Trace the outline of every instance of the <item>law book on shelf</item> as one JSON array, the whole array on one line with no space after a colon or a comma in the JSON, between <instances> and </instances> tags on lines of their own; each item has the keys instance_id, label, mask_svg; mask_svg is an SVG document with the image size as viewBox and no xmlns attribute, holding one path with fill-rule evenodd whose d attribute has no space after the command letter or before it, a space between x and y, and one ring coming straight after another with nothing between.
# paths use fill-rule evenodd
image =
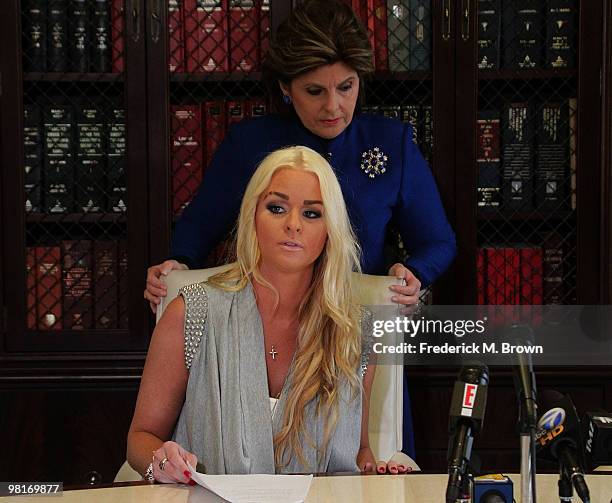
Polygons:
<instances>
[{"instance_id":1,"label":"law book on shelf","mask_svg":"<svg viewBox=\"0 0 612 503\"><path fill-rule=\"evenodd\" d=\"M401 118L401 106L397 105L384 105L380 107L380 111L382 115L388 118L400 120Z\"/></svg>"},{"instance_id":2,"label":"law book on shelf","mask_svg":"<svg viewBox=\"0 0 612 503\"><path fill-rule=\"evenodd\" d=\"M188 73L229 72L228 34L227 0L184 0L185 10L185 46L186 68Z\"/></svg>"},{"instance_id":3,"label":"law book on shelf","mask_svg":"<svg viewBox=\"0 0 612 503\"><path fill-rule=\"evenodd\" d=\"M255 70L259 67L259 21L258 16L260 10L256 8L254 0L229 0L229 38L230 72L251 72Z\"/></svg>"},{"instance_id":4,"label":"law book on shelf","mask_svg":"<svg viewBox=\"0 0 612 503\"><path fill-rule=\"evenodd\" d=\"M226 110L226 130L230 132L232 125L242 121L246 116L246 111L245 102L238 100L229 100L225 102Z\"/></svg>"},{"instance_id":5,"label":"law book on shelf","mask_svg":"<svg viewBox=\"0 0 612 503\"><path fill-rule=\"evenodd\" d=\"M410 34L410 11L409 0L387 0L387 25L388 39L387 43L389 59L389 70L395 72L409 70L410 56L409 46Z\"/></svg>"},{"instance_id":6,"label":"law book on shelf","mask_svg":"<svg viewBox=\"0 0 612 503\"><path fill-rule=\"evenodd\" d=\"M56 246L37 246L35 249L36 267L36 299L37 305L36 309L37 323L38 330L60 330L63 328L62 317L62 285L61 256L60 247Z\"/></svg>"},{"instance_id":7,"label":"law book on shelf","mask_svg":"<svg viewBox=\"0 0 612 503\"><path fill-rule=\"evenodd\" d=\"M95 0L93 4L93 15L92 24L93 28L91 64L91 70L96 73L106 73L111 71L111 7L110 9L111 0Z\"/></svg>"},{"instance_id":8,"label":"law book on shelf","mask_svg":"<svg viewBox=\"0 0 612 503\"><path fill-rule=\"evenodd\" d=\"M569 137L569 129L567 103L558 102L554 103L544 103L538 110L537 133L537 157L535 173L536 185L536 204L538 209L548 212L553 212L566 208L567 184L570 160L568 151Z\"/></svg>"},{"instance_id":9,"label":"law book on shelf","mask_svg":"<svg viewBox=\"0 0 612 503\"><path fill-rule=\"evenodd\" d=\"M565 299L564 276L564 267L563 267L565 256L562 236L556 232L550 232L545 235L543 239L543 304L563 304Z\"/></svg>"},{"instance_id":10,"label":"law book on shelf","mask_svg":"<svg viewBox=\"0 0 612 503\"><path fill-rule=\"evenodd\" d=\"M254 117L261 117L266 115L267 111L267 106L266 102L264 98L256 98L245 101L245 117L249 118Z\"/></svg>"},{"instance_id":11,"label":"law book on shelf","mask_svg":"<svg viewBox=\"0 0 612 503\"><path fill-rule=\"evenodd\" d=\"M184 73L185 69L184 61L185 57L184 50L185 46L184 37L184 0L169 0L168 5L168 44L169 66L170 72Z\"/></svg>"},{"instance_id":12,"label":"law book on shelf","mask_svg":"<svg viewBox=\"0 0 612 503\"><path fill-rule=\"evenodd\" d=\"M119 240L117 249L118 291L118 329L129 329L129 303L128 294L129 290L128 285L128 255L127 240Z\"/></svg>"},{"instance_id":13,"label":"law book on shelf","mask_svg":"<svg viewBox=\"0 0 612 503\"><path fill-rule=\"evenodd\" d=\"M107 153L106 138L106 126L102 108L97 104L88 103L76 106L76 144L75 179L75 211L80 212L101 212L105 210L106 206L105 196L107 191L106 164Z\"/></svg>"},{"instance_id":14,"label":"law book on shelf","mask_svg":"<svg viewBox=\"0 0 612 503\"><path fill-rule=\"evenodd\" d=\"M93 293L92 288L93 280L93 257L92 242L88 240L65 240L61 242L62 260L63 311L63 329L79 330L93 328Z\"/></svg>"},{"instance_id":15,"label":"law book on shelf","mask_svg":"<svg viewBox=\"0 0 612 503\"><path fill-rule=\"evenodd\" d=\"M107 160L107 211L112 212L121 213L127 210L126 150L126 139L125 110L119 106L112 106L108 115L108 123L106 129L108 135L107 146L108 153Z\"/></svg>"},{"instance_id":16,"label":"law book on shelf","mask_svg":"<svg viewBox=\"0 0 612 503\"><path fill-rule=\"evenodd\" d=\"M528 211L533 209L533 135L533 122L530 112L530 106L525 102L513 103L504 105L504 114L502 118L502 139L503 143L502 152L502 204L504 210L517 211Z\"/></svg>"},{"instance_id":17,"label":"law book on shelf","mask_svg":"<svg viewBox=\"0 0 612 503\"><path fill-rule=\"evenodd\" d=\"M44 138L43 209L45 213L67 213L73 211L74 201L73 193L74 179L74 113L72 107L67 105L45 106L43 121Z\"/></svg>"},{"instance_id":18,"label":"law book on shelf","mask_svg":"<svg viewBox=\"0 0 612 503\"><path fill-rule=\"evenodd\" d=\"M500 210L501 200L501 156L500 148L501 138L500 117L497 111L479 111L477 121L477 141L476 158L478 171L477 206L480 213L494 212Z\"/></svg>"},{"instance_id":19,"label":"law book on shelf","mask_svg":"<svg viewBox=\"0 0 612 503\"><path fill-rule=\"evenodd\" d=\"M42 181L43 159L43 136L41 116L41 108L35 105L24 105L24 178L25 208L26 212L42 212L42 206L41 193Z\"/></svg>"},{"instance_id":20,"label":"law book on shelf","mask_svg":"<svg viewBox=\"0 0 612 503\"><path fill-rule=\"evenodd\" d=\"M69 45L68 36L68 0L49 0L48 5L48 12L47 41L48 45L47 60L47 71L52 72L64 72L68 71L68 49Z\"/></svg>"},{"instance_id":21,"label":"law book on shelf","mask_svg":"<svg viewBox=\"0 0 612 503\"><path fill-rule=\"evenodd\" d=\"M505 259L504 248L500 246L485 246L486 260L486 292L487 304L494 305L503 305L506 299L505 284Z\"/></svg>"},{"instance_id":22,"label":"law book on shelf","mask_svg":"<svg viewBox=\"0 0 612 503\"><path fill-rule=\"evenodd\" d=\"M570 170L570 205L572 210L576 210L577 196L577 184L576 186L577 167L577 98L571 98L568 100L569 132L569 148Z\"/></svg>"},{"instance_id":23,"label":"law book on shelf","mask_svg":"<svg viewBox=\"0 0 612 503\"><path fill-rule=\"evenodd\" d=\"M480 246L477 250L477 266L476 270L477 276L477 305L487 305L486 284L486 278L487 274L486 263L486 249Z\"/></svg>"},{"instance_id":24,"label":"law book on shelf","mask_svg":"<svg viewBox=\"0 0 612 503\"><path fill-rule=\"evenodd\" d=\"M24 56L23 61L25 72L45 72L47 68L47 45L48 41L47 30L47 0L25 0L24 5L24 13L23 18L24 22L23 33L24 31L23 43Z\"/></svg>"},{"instance_id":25,"label":"law book on shelf","mask_svg":"<svg viewBox=\"0 0 612 503\"><path fill-rule=\"evenodd\" d=\"M542 68L542 62L544 39L543 35L544 29L544 4L539 0L512 0L503 4L502 22L504 53L504 68L521 69Z\"/></svg>"},{"instance_id":26,"label":"law book on shelf","mask_svg":"<svg viewBox=\"0 0 612 503\"><path fill-rule=\"evenodd\" d=\"M419 105L404 105L401 109L401 118L402 122L410 124L412 128L412 141L417 145L419 144L420 140L421 127L420 123L421 119L421 113Z\"/></svg>"},{"instance_id":27,"label":"law book on shelf","mask_svg":"<svg viewBox=\"0 0 612 503\"><path fill-rule=\"evenodd\" d=\"M202 104L204 109L202 114L205 122L205 144L206 166L210 164L216 150L223 140L225 135L225 106L223 101L207 101Z\"/></svg>"},{"instance_id":28,"label":"law book on shelf","mask_svg":"<svg viewBox=\"0 0 612 503\"><path fill-rule=\"evenodd\" d=\"M37 315L36 311L37 307L36 276L36 247L26 247L26 253L25 257L26 261L26 328L29 330L37 330Z\"/></svg>"},{"instance_id":29,"label":"law book on shelf","mask_svg":"<svg viewBox=\"0 0 612 503\"><path fill-rule=\"evenodd\" d=\"M543 256L541 247L529 246L524 246L519 249L520 259L520 294L519 303L529 305L541 305L543 300L543 264L542 262Z\"/></svg>"},{"instance_id":30,"label":"law book on shelf","mask_svg":"<svg viewBox=\"0 0 612 503\"><path fill-rule=\"evenodd\" d=\"M90 19L90 4L89 0L71 0L69 4L69 42L70 66L72 71L81 73L85 73L89 71L90 63L90 54L89 54L91 42Z\"/></svg>"},{"instance_id":31,"label":"law book on shelf","mask_svg":"<svg viewBox=\"0 0 612 503\"><path fill-rule=\"evenodd\" d=\"M192 200L202 180L203 169L202 130L201 105L173 105L171 109L172 119L171 123L172 129L172 201L173 215L179 215Z\"/></svg>"},{"instance_id":32,"label":"law book on shelf","mask_svg":"<svg viewBox=\"0 0 612 503\"><path fill-rule=\"evenodd\" d=\"M261 0L259 19L259 55L258 59L260 66L260 68L268 52L271 34L270 0Z\"/></svg>"},{"instance_id":33,"label":"law book on shelf","mask_svg":"<svg viewBox=\"0 0 612 503\"><path fill-rule=\"evenodd\" d=\"M503 291L504 305L515 305L520 303L520 287L519 283L520 277L520 257L519 250L513 246L504 246L502 250L504 262L504 272Z\"/></svg>"},{"instance_id":34,"label":"law book on shelf","mask_svg":"<svg viewBox=\"0 0 612 503\"><path fill-rule=\"evenodd\" d=\"M433 162L433 156L434 140L433 133L434 129L433 120L433 109L431 105L423 105L421 108L421 130L419 134L419 147L426 161L430 164Z\"/></svg>"},{"instance_id":35,"label":"law book on shelf","mask_svg":"<svg viewBox=\"0 0 612 503\"><path fill-rule=\"evenodd\" d=\"M98 240L93 241L94 266L93 275L93 282L94 328L99 329L112 329L117 328L118 321L117 317L118 311L118 278L117 245L116 241Z\"/></svg>"},{"instance_id":36,"label":"law book on shelf","mask_svg":"<svg viewBox=\"0 0 612 503\"><path fill-rule=\"evenodd\" d=\"M500 67L500 50L501 28L501 0L478 0L478 68L482 70L498 70Z\"/></svg>"},{"instance_id":37,"label":"law book on shelf","mask_svg":"<svg viewBox=\"0 0 612 503\"><path fill-rule=\"evenodd\" d=\"M408 44L409 48L409 71L429 71L431 68L432 44L431 9L431 0L409 0L409 23L410 23Z\"/></svg>"},{"instance_id":38,"label":"law book on shelf","mask_svg":"<svg viewBox=\"0 0 612 503\"><path fill-rule=\"evenodd\" d=\"M111 52L112 64L112 73L122 73L125 68L124 58L125 42L125 17L125 0L112 0L111 7L111 44L112 48Z\"/></svg>"},{"instance_id":39,"label":"law book on shelf","mask_svg":"<svg viewBox=\"0 0 612 503\"><path fill-rule=\"evenodd\" d=\"M374 43L373 48L374 53L375 69L378 71L384 71L389 69L389 58L387 40L388 42L387 21L387 0L367 0L368 4L368 17L372 19L371 23L368 21L372 26Z\"/></svg>"},{"instance_id":40,"label":"law book on shelf","mask_svg":"<svg viewBox=\"0 0 612 503\"><path fill-rule=\"evenodd\" d=\"M575 0L547 0L546 13L546 44L545 48L546 68L575 68L576 44L576 4Z\"/></svg>"}]
</instances>

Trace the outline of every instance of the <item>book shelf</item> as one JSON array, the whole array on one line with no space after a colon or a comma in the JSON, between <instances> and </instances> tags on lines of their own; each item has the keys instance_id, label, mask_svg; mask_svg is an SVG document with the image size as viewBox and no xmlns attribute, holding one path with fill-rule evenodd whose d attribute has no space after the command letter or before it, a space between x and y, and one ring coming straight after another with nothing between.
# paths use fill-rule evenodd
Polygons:
<instances>
[{"instance_id":1,"label":"book shelf","mask_svg":"<svg viewBox=\"0 0 612 503\"><path fill-rule=\"evenodd\" d=\"M1 205L0 300L2 311L0 359L0 396L16 414L1 413L7 433L22 426L58 434L44 443L44 452L66 449L66 456L51 469L38 444L19 435L0 437L11 456L0 458L0 480L46 480L53 478L74 484L111 480L124 458L125 447L116 445L128 429L152 325L149 308L142 298L146 268L167 258L174 221L206 175L206 164L232 121L266 112L260 64L268 35L289 14L295 0L207 1L99 0L87 3L108 11L93 18L81 14L79 23L68 24L66 35L106 23L108 41L105 68L94 66L92 52L77 65L76 45L53 71L31 57L31 11L41 0L9 0L0 3L0 38L2 89L0 104ZM564 267L555 273L565 288L551 291L561 303L600 303L612 299L610 268L612 226L610 114L606 118L599 91L600 67L605 82L612 83L612 14L603 0L574 2L573 65L548 68L545 49L546 13L541 14L541 61L533 68L516 69L505 64L504 10L500 10L497 67L479 69L479 9L493 10L503 3L489 0L347 0L360 15L375 49L376 74L365 83L363 109L413 123L416 141L431 164L446 211L457 235L458 255L453 267L434 284L433 302L451 304L474 304L481 302L538 302L520 290L506 294L506 278L540 276L544 303L545 251ZM504 183L505 162L512 158L504 148L504 122L510 106L527 102L530 153L545 141L539 117L548 105L562 105L562 142L549 142L563 169L549 178L562 189L555 199L539 197L539 157L532 155L525 183L533 189L527 205L503 197L513 172ZM43 141L62 124L70 124L72 165L87 159L105 178L71 182L91 197L78 205L79 196L58 212L45 211L45 176L32 184L41 189L42 199L27 210L27 154L44 167L53 148ZM431 470L445 469L446 419L440 411L448 407L455 370L408 368L415 411L418 463ZM41 318L36 310L37 278L27 276L28 250L53 248L59 273L41 292L53 294L56 319L71 310L62 292L87 279L90 300L77 303L88 322L81 327L38 326ZM556 387L569 385L580 409L612 408L611 369L568 372L547 368L537 379ZM126 241L127 260L120 270L117 252L109 252L113 277L98 294L111 291L105 310L117 313L108 326L102 326L97 293L96 247L111 249ZM513 397L511 372L496 369L490 418L513 440L514 425L506 407ZM484 432L483 457L489 468L517 469L516 445L500 434ZM124 145L114 139L116 159L124 165L123 205L113 204L113 185L109 181L109 131L121 129ZM80 241L91 249L90 273L64 267L67 241ZM67 106L72 113L71 121L44 124L45 112ZM483 146L483 134L491 141L491 124L478 121L498 121L497 157ZM29 131L34 144L30 146L25 111L32 107L39 110L38 130ZM220 34L214 41L202 39L198 26L215 22ZM394 232L389 233L389 261L405 253ZM485 155L494 172L494 182L481 183L480 170ZM497 278L495 289L488 288L487 254ZM203 10L195 27L184 17L200 5ZM74 401L83 402L83 425L78 422L79 409L68 407ZM82 3L54 0L43 4L78 7ZM560 246L545 245L553 234L561 235ZM82 110L93 110L89 121L76 119ZM112 119L114 110L124 110L123 121ZM209 258L211 264L223 258L221 249ZM33 462L17 452L37 453ZM484 199L481 187L497 195ZM101 438L116 446L104 450ZM97 457L82 454L93 448ZM14 467L3 459L18 459ZM500 204L479 205L492 199Z\"/></svg>"}]
</instances>

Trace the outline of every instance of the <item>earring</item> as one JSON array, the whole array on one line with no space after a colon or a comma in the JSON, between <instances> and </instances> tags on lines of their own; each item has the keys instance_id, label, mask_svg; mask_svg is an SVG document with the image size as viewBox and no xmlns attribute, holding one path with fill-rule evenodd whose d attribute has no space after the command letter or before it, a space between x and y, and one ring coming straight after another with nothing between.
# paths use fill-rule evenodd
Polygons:
<instances>
[{"instance_id":1,"label":"earring","mask_svg":"<svg viewBox=\"0 0 612 503\"><path fill-rule=\"evenodd\" d=\"M290 96L285 94L283 94L282 100L285 105L290 105L292 102L292 100Z\"/></svg>"}]
</instances>

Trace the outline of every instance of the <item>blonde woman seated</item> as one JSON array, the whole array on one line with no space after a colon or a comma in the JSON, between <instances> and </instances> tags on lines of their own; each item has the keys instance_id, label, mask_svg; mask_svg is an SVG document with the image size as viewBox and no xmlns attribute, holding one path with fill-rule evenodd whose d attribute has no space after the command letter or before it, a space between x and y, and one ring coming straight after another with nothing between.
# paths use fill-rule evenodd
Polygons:
<instances>
[{"instance_id":1,"label":"blonde woman seated","mask_svg":"<svg viewBox=\"0 0 612 503\"><path fill-rule=\"evenodd\" d=\"M307 147L293 147L275 151L264 159L249 182L241 205L237 233L237 266L202 283L183 288L164 313L153 334L128 439L128 461L139 473L161 482L190 482L189 465L203 464L207 473L217 474L373 471L376 465L368 441L368 403L375 367L368 367L369 344L362 344L362 310L352 302L351 270L359 270L359 248L351 228L340 186L329 164L320 155Z\"/></svg>"}]
</instances>

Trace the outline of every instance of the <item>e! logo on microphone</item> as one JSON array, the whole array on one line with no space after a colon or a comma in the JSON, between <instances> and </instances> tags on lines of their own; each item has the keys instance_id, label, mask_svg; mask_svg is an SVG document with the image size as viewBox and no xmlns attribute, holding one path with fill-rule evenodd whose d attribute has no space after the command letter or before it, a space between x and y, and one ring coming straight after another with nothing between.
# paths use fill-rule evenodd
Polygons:
<instances>
[{"instance_id":1,"label":"e! logo on microphone","mask_svg":"<svg viewBox=\"0 0 612 503\"><path fill-rule=\"evenodd\" d=\"M478 385L465 383L464 388L461 415L468 417L472 417L472 414L474 406L477 393Z\"/></svg>"}]
</instances>

